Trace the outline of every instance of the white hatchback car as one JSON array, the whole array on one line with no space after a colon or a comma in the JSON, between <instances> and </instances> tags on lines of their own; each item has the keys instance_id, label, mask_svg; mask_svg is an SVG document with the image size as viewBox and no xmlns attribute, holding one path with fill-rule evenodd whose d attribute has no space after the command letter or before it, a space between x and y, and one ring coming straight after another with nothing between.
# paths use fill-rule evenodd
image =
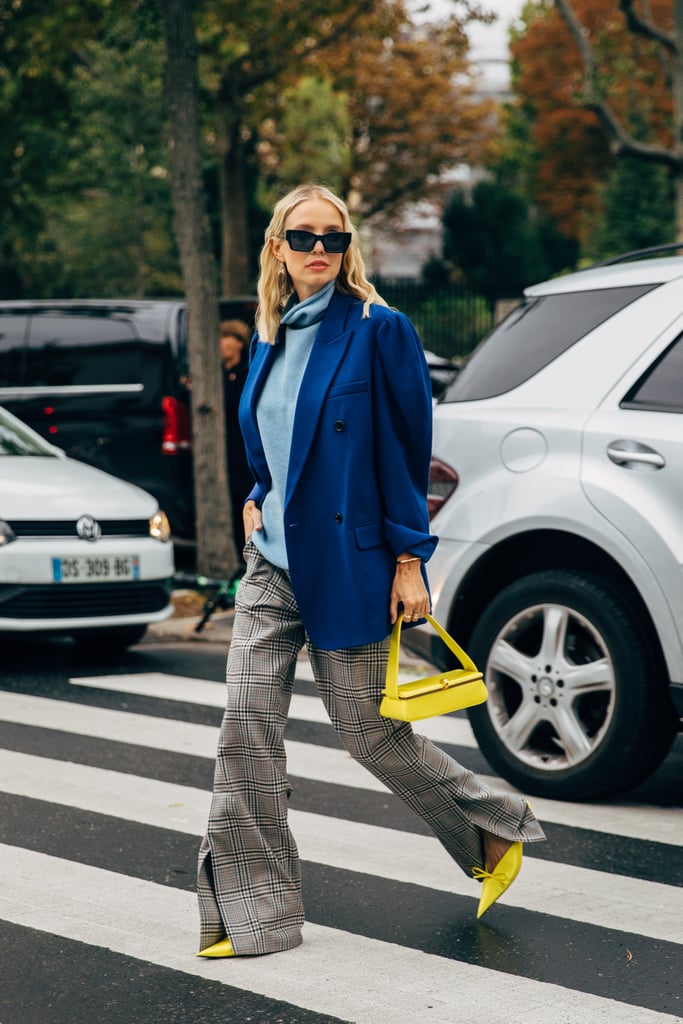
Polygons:
<instances>
[{"instance_id":1,"label":"white hatchback car","mask_svg":"<svg viewBox=\"0 0 683 1024\"><path fill-rule=\"evenodd\" d=\"M478 742L489 762L505 777L526 792L562 799L593 799L634 786L652 773L668 753L683 710L683 257L670 257L604 265L528 288L523 303L482 342L436 408L430 506L440 543L428 567L436 614L485 672L489 701L469 714ZM425 628L410 630L405 642L438 665L443 660L442 648Z\"/></svg>"},{"instance_id":2,"label":"white hatchback car","mask_svg":"<svg viewBox=\"0 0 683 1024\"><path fill-rule=\"evenodd\" d=\"M121 649L142 640L147 624L167 618L171 614L170 589L175 565L168 523L155 498L136 487L92 467L69 458L12 415L0 408L0 632L66 634L101 651Z\"/></svg>"}]
</instances>

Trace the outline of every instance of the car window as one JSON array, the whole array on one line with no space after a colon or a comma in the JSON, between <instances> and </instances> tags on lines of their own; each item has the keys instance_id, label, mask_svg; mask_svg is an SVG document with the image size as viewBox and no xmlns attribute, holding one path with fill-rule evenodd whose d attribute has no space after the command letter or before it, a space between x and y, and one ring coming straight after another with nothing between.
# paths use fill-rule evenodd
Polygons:
<instances>
[{"instance_id":1,"label":"car window","mask_svg":"<svg viewBox=\"0 0 683 1024\"><path fill-rule=\"evenodd\" d=\"M647 371L621 403L622 407L654 411L683 412L683 335L680 335Z\"/></svg>"},{"instance_id":2,"label":"car window","mask_svg":"<svg viewBox=\"0 0 683 1024\"><path fill-rule=\"evenodd\" d=\"M120 320L94 315L64 315L52 312L44 314L33 314L29 338L29 365L26 383L30 386L66 386L138 384L141 379L139 344L129 324Z\"/></svg>"},{"instance_id":3,"label":"car window","mask_svg":"<svg viewBox=\"0 0 683 1024\"><path fill-rule=\"evenodd\" d=\"M474 351L463 369L442 398L443 402L469 401L493 397L511 390L530 378L603 322L657 285L645 285L555 294L528 298L503 321Z\"/></svg>"},{"instance_id":4,"label":"car window","mask_svg":"<svg viewBox=\"0 0 683 1024\"><path fill-rule=\"evenodd\" d=\"M57 457L55 451L30 429L16 419L0 409L0 458L4 456L48 456Z\"/></svg>"},{"instance_id":5,"label":"car window","mask_svg":"<svg viewBox=\"0 0 683 1024\"><path fill-rule=\"evenodd\" d=\"M27 316L20 316L0 310L0 388L7 387L15 387L23 383L24 363L24 348L27 320Z\"/></svg>"}]
</instances>

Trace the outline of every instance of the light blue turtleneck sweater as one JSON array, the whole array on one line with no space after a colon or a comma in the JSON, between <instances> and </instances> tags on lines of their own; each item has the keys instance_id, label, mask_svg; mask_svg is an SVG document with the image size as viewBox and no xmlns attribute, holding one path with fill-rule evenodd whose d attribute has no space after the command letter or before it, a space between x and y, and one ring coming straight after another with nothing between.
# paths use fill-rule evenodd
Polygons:
<instances>
[{"instance_id":1,"label":"light blue turtleneck sweater","mask_svg":"<svg viewBox=\"0 0 683 1024\"><path fill-rule=\"evenodd\" d=\"M251 539L262 554L273 564L287 570L288 564L284 531L284 503L294 418L299 389L316 336L335 287L334 280L312 296L288 308L280 321L286 328L284 341L275 342L278 348L257 405L257 423L272 482L262 506L263 530L252 532Z\"/></svg>"}]
</instances>

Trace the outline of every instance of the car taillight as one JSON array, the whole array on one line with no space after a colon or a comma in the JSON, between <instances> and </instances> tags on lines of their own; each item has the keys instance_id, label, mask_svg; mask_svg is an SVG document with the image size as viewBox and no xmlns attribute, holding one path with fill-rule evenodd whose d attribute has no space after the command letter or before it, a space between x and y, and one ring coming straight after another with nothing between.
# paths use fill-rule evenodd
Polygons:
<instances>
[{"instance_id":1,"label":"car taillight","mask_svg":"<svg viewBox=\"0 0 683 1024\"><path fill-rule=\"evenodd\" d=\"M430 464L430 471L428 499L428 509L430 521L438 511L439 511L454 492L459 482L459 476L455 470L437 458L433 457Z\"/></svg>"},{"instance_id":2,"label":"car taillight","mask_svg":"<svg viewBox=\"0 0 683 1024\"><path fill-rule=\"evenodd\" d=\"M162 445L161 444L162 454L170 455L189 450L191 446L191 435L190 418L188 406L179 400L170 396L164 396L162 400L163 422Z\"/></svg>"}]
</instances>

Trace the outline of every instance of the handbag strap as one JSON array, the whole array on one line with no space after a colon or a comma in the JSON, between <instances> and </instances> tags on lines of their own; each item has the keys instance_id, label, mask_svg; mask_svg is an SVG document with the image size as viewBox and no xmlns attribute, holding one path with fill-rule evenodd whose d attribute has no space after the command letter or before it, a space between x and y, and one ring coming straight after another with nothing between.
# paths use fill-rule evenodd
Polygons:
<instances>
[{"instance_id":1,"label":"handbag strap","mask_svg":"<svg viewBox=\"0 0 683 1024\"><path fill-rule=\"evenodd\" d=\"M392 631L386 677L385 689L386 697L398 699L398 682L401 629L404 614L400 612ZM431 615L427 613L425 617L429 623L445 644L457 657L464 669L476 672L477 668L472 660L450 635Z\"/></svg>"}]
</instances>

